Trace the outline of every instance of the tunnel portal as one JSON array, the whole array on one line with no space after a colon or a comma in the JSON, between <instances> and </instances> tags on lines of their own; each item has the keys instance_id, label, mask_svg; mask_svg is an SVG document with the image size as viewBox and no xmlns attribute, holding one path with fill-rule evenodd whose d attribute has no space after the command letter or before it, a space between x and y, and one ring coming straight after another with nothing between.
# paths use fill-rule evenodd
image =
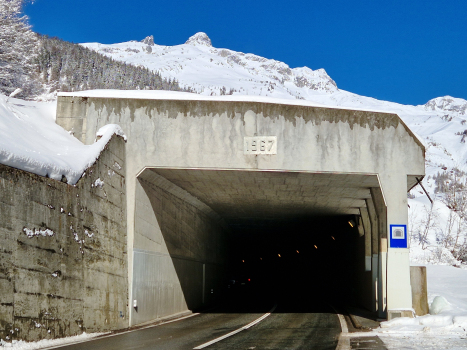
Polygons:
<instances>
[{"instance_id":1,"label":"tunnel portal","mask_svg":"<svg viewBox=\"0 0 467 350\"><path fill-rule=\"evenodd\" d=\"M206 307L216 301L226 288L234 288L232 281L259 286L279 298L292 290L304 292L309 281L327 296L345 289L345 296L383 318L399 315L412 315L412 308L407 237L407 193L424 175L424 146L398 116L390 113L318 106L305 101L287 101L235 96L209 97L191 94L148 91L117 93L113 91L62 93L58 96L57 122L87 144L92 143L99 128L110 123L120 124L127 137L127 199L129 311L131 325Z\"/></svg>"},{"instance_id":2,"label":"tunnel portal","mask_svg":"<svg viewBox=\"0 0 467 350\"><path fill-rule=\"evenodd\" d=\"M372 203L372 192L380 192L378 178L374 175L352 174L206 169L186 169L152 168L144 171L139 175L140 193L149 202L168 253L172 259L188 308L194 310L210 304L227 292L247 290L258 293L274 302L292 292L295 298L305 292L307 298L318 298L333 302L338 298L353 302L361 295L374 302L367 294L372 290L372 282L371 267L365 267L365 254L371 256L371 240L371 230L368 226L366 238L360 211ZM147 227L139 231L140 222L145 222L150 215L137 204L136 234L144 235ZM200 227L206 236L202 242L191 241L187 236L194 237L193 228ZM193 216L204 218L205 224L196 224ZM189 292L195 289L192 278L199 283L198 293ZM144 203L144 199L136 197L137 203ZM142 289L134 290L134 295L141 294ZM154 289L153 285L147 288L147 293ZM175 210L186 205L187 210ZM169 207L176 211L171 216ZM186 271L189 264L193 270ZM196 257L205 263L196 262ZM221 256L216 256L215 252L221 252Z\"/></svg>"}]
</instances>

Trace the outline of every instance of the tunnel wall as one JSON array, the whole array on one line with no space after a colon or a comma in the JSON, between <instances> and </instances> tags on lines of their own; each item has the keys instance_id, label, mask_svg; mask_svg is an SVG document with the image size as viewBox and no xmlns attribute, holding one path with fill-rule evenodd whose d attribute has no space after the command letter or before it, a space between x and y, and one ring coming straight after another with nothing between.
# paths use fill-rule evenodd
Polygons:
<instances>
[{"instance_id":1,"label":"tunnel wall","mask_svg":"<svg viewBox=\"0 0 467 350\"><path fill-rule=\"evenodd\" d=\"M371 236L371 230L369 231L362 221L359 224L359 232L356 238L356 250L355 252L356 268L354 279L357 283L354 291L355 295L355 299L358 304L368 310L373 311L373 304L376 296L372 294L372 279L371 270L367 272L366 265L366 242L367 236ZM370 266L370 268L375 268L375 266Z\"/></svg>"},{"instance_id":2,"label":"tunnel wall","mask_svg":"<svg viewBox=\"0 0 467 350\"><path fill-rule=\"evenodd\" d=\"M132 324L137 324L171 315L178 314L208 306L220 292L225 258L224 252L227 228L217 216L208 208L184 191L148 170L139 178L136 189L135 222L133 299L137 301L137 308L132 308Z\"/></svg>"},{"instance_id":3,"label":"tunnel wall","mask_svg":"<svg viewBox=\"0 0 467 350\"><path fill-rule=\"evenodd\" d=\"M357 217L359 233L355 240L356 247L355 260L356 269L354 279L356 283L354 286L355 302L366 309L373 312L378 312L381 318L386 317L386 293L385 286L381 283L386 267L386 249L384 249L386 232L386 207L382 193L380 188L371 188L371 198L367 198L365 207L360 208L360 216Z\"/></svg>"},{"instance_id":4,"label":"tunnel wall","mask_svg":"<svg viewBox=\"0 0 467 350\"><path fill-rule=\"evenodd\" d=\"M20 339L30 341L76 335L84 332L100 332L123 328L128 325L127 251L125 183L125 141L115 135L109 142L97 161L74 186L0 164L0 340ZM102 179L103 185L95 187L96 179Z\"/></svg>"}]
</instances>

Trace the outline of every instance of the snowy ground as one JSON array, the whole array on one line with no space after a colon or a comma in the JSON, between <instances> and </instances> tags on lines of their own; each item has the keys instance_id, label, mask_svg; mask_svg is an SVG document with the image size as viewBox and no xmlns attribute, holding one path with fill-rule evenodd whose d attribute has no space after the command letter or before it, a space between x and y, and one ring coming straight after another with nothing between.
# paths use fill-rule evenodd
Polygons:
<instances>
[{"instance_id":1,"label":"snowy ground","mask_svg":"<svg viewBox=\"0 0 467 350\"><path fill-rule=\"evenodd\" d=\"M107 333L90 333L92 334L83 333L83 334L75 336L52 340L46 339L40 341L34 342L14 341L11 343L4 342L0 339L0 348L15 350L25 350L42 349L47 348L64 345L77 342L83 342L95 337L102 335Z\"/></svg>"},{"instance_id":2,"label":"snowy ground","mask_svg":"<svg viewBox=\"0 0 467 350\"><path fill-rule=\"evenodd\" d=\"M428 296L431 314L414 318L398 318L381 323L381 327L366 336L377 334L390 349L451 349L467 349L467 269L450 266L434 265L427 265Z\"/></svg>"}]
</instances>

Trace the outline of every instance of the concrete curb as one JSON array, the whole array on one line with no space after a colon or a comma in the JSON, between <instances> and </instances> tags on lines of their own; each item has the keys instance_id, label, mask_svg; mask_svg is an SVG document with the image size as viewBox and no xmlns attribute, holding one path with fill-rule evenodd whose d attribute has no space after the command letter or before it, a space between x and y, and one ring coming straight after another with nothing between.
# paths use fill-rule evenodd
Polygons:
<instances>
[{"instance_id":1,"label":"concrete curb","mask_svg":"<svg viewBox=\"0 0 467 350\"><path fill-rule=\"evenodd\" d=\"M355 315L353 314L346 308L346 312L350 319L353 327L354 328L361 331L371 331L372 328L365 326L363 326Z\"/></svg>"},{"instance_id":2,"label":"concrete curb","mask_svg":"<svg viewBox=\"0 0 467 350\"><path fill-rule=\"evenodd\" d=\"M369 330L369 328L362 325L361 324L355 316L355 315L352 314L348 312L348 314L354 328L360 330Z\"/></svg>"}]
</instances>

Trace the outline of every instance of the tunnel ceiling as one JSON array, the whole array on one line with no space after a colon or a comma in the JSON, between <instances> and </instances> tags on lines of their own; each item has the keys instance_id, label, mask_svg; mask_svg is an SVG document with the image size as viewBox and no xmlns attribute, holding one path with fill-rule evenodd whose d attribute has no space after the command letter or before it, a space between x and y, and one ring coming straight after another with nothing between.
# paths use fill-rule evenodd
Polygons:
<instances>
[{"instance_id":1,"label":"tunnel ceiling","mask_svg":"<svg viewBox=\"0 0 467 350\"><path fill-rule=\"evenodd\" d=\"M359 214L358 208L365 207L365 199L371 197L369 188L380 186L376 175L324 173L313 173L266 171L214 170L159 168L146 170L144 178L148 181L158 175L173 183L201 201L226 220L230 224L246 223L249 221L287 219L303 216L322 215L336 215Z\"/></svg>"}]
</instances>

